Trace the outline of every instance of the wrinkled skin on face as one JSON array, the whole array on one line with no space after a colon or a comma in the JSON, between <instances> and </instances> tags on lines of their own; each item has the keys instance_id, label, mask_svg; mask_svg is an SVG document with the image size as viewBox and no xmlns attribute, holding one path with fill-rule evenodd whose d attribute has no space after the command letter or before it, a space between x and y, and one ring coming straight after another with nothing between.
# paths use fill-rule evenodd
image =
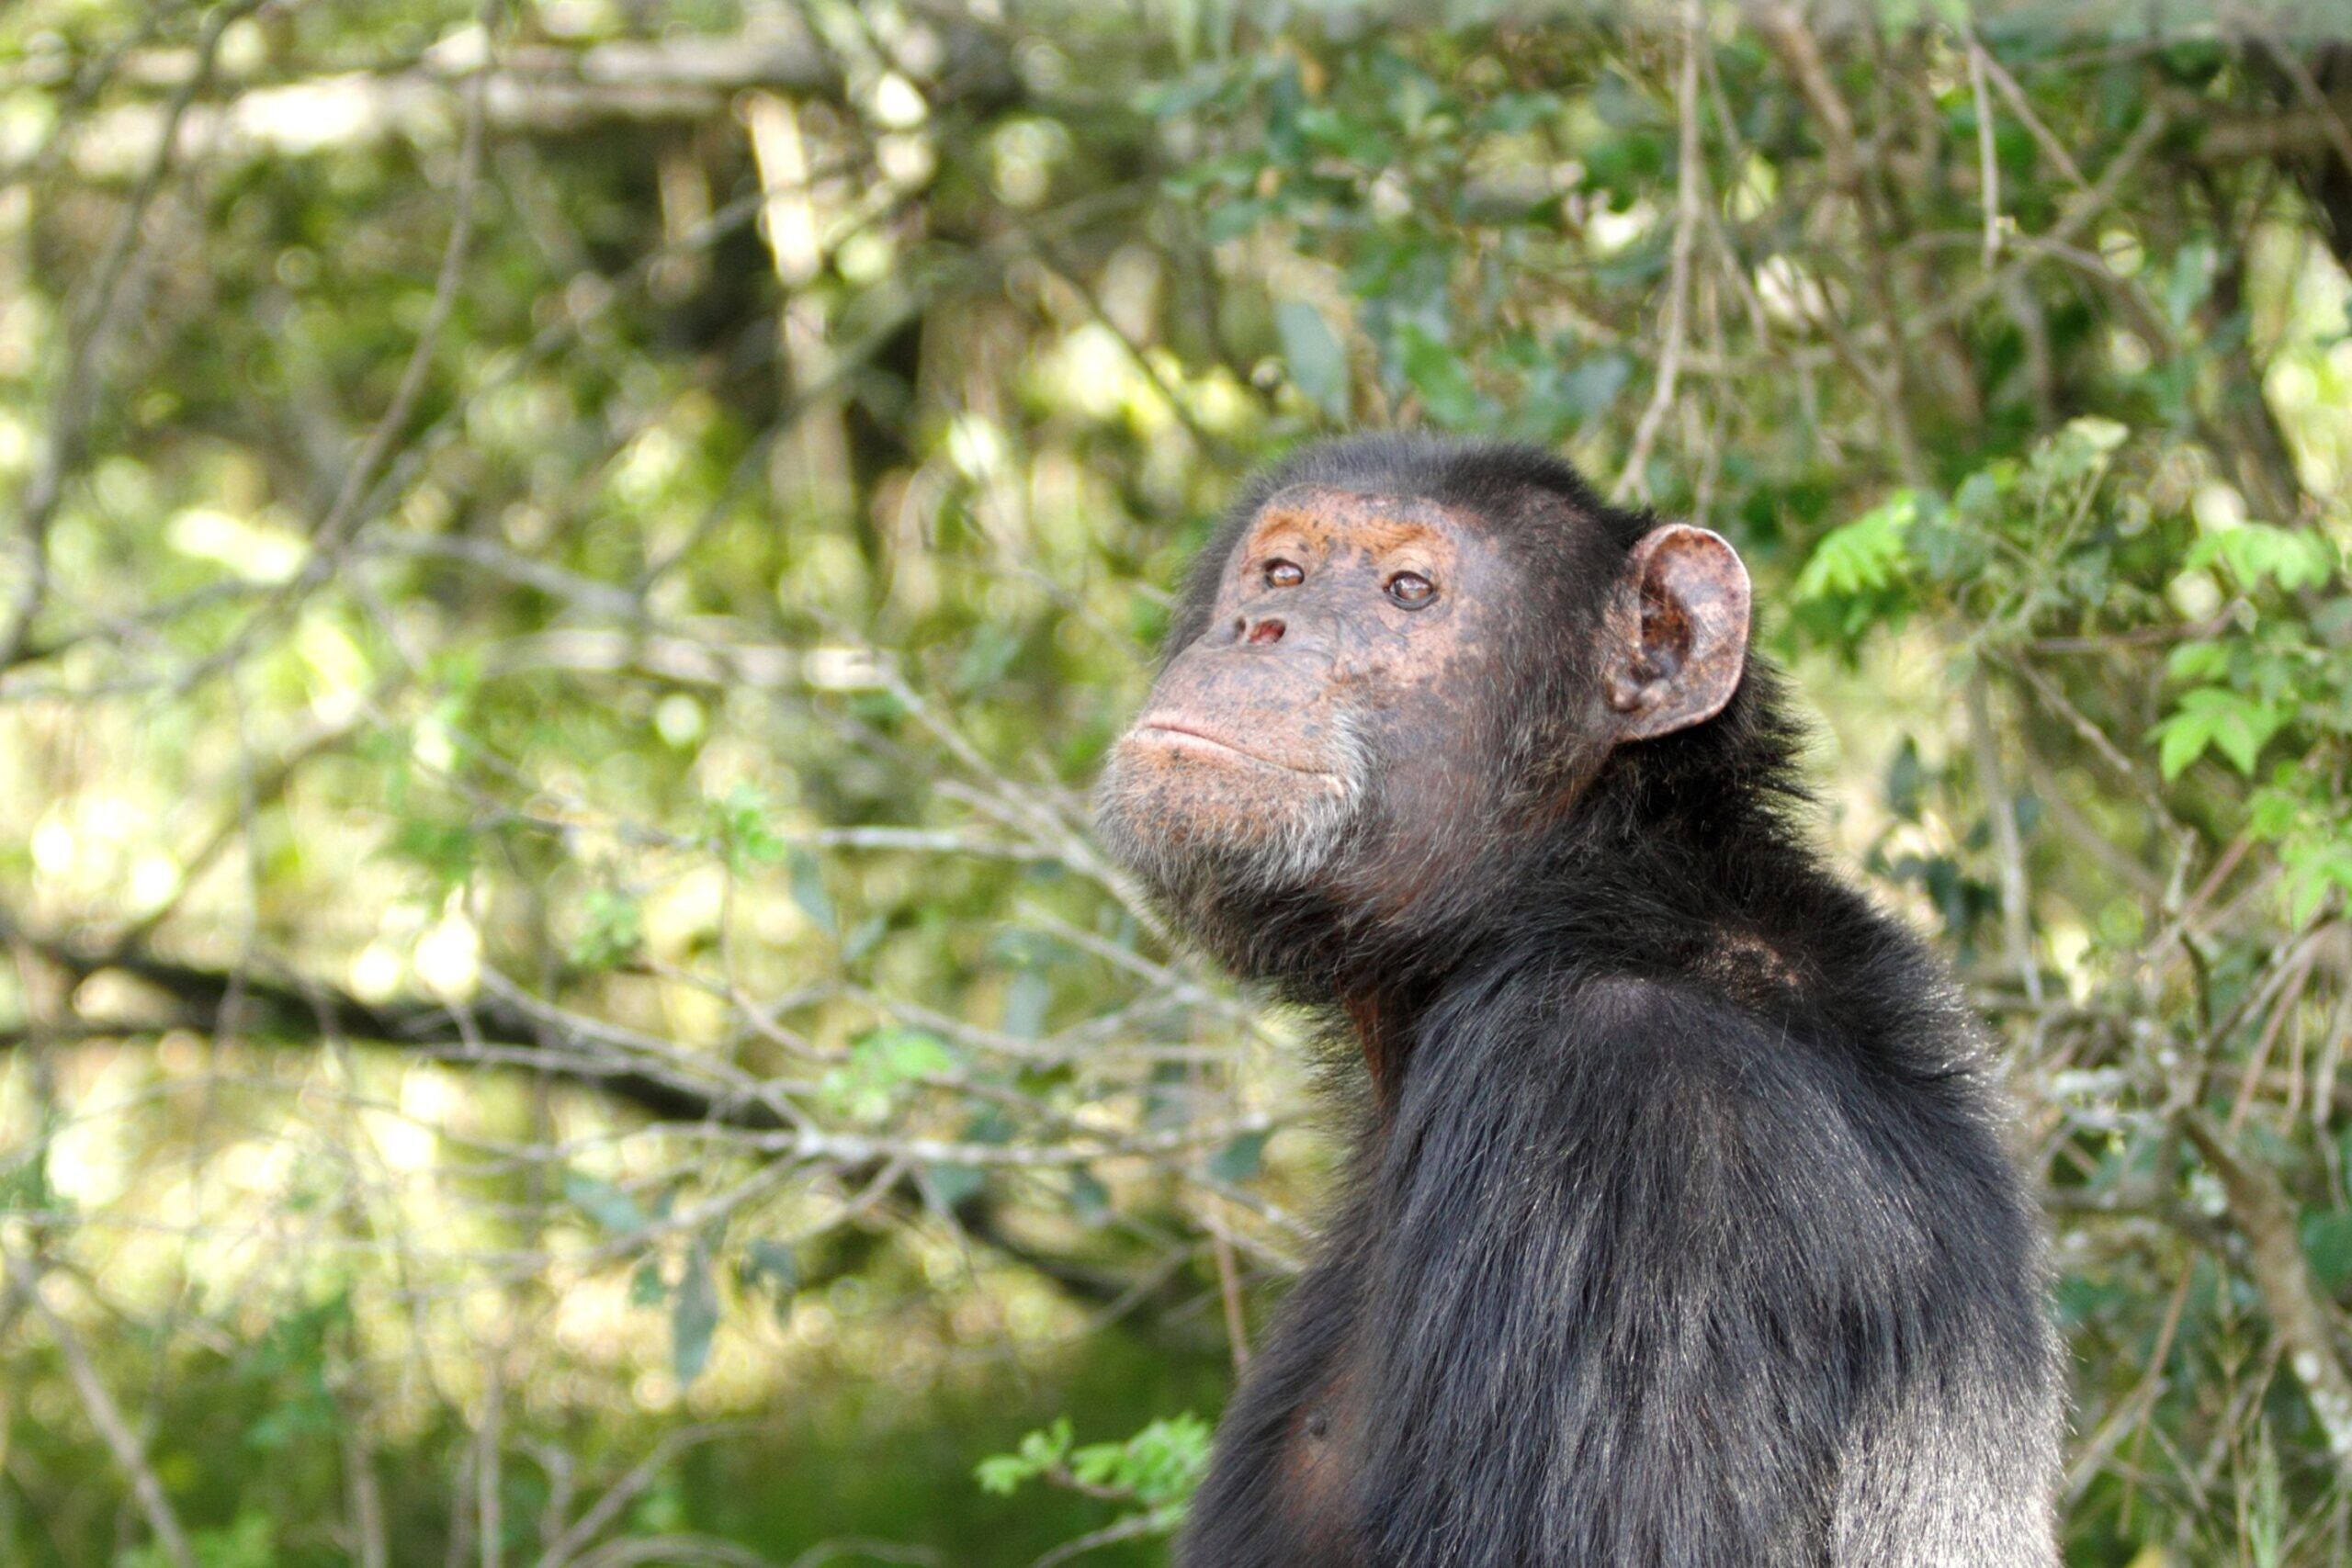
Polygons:
<instances>
[{"instance_id":1,"label":"wrinkled skin on face","mask_svg":"<svg viewBox=\"0 0 2352 1568\"><path fill-rule=\"evenodd\" d=\"M1558 625L1557 599L1531 593L1522 560L1479 513L1426 497L1298 483L1270 495L1238 535L1223 563L1201 631L1169 660L1136 723L1114 748L1098 791L1098 823L1110 848L1229 963L1248 972L1266 965L1249 911L1303 897L1330 914L1383 922L1406 911L1442 920L1430 896L1534 826L1556 818L1616 745L1658 737L1713 716L1730 698L1744 668L1749 600L1745 569L1718 536L1682 525L1656 526L1599 570L1587 630ZM1588 525L1562 509L1542 525L1571 530Z\"/></svg>"},{"instance_id":2,"label":"wrinkled skin on face","mask_svg":"<svg viewBox=\"0 0 2352 1568\"><path fill-rule=\"evenodd\" d=\"M1482 728L1489 705L1459 698L1492 690L1509 622L1510 567L1477 517L1428 500L1300 485L1272 496L1229 555L1204 632L1169 662L1137 721L1114 750L1100 792L1100 822L1115 852L1164 891L1182 893L1208 880L1263 889L1313 888L1355 902L1408 892L1417 867L1445 852L1452 826L1479 818L1493 784L1476 764L1494 750Z\"/></svg>"}]
</instances>

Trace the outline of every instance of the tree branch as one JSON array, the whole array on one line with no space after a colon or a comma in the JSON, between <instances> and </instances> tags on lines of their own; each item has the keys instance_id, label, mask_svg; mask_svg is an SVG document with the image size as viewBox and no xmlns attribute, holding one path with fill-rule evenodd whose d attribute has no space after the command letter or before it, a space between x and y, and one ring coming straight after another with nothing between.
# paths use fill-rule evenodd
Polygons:
<instances>
[{"instance_id":1,"label":"tree branch","mask_svg":"<svg viewBox=\"0 0 2352 1568\"><path fill-rule=\"evenodd\" d=\"M2277 1333L2288 1350L2288 1363L2301 1382L2339 1467L2352 1468L2352 1376L2337 1350L2334 1315L2311 1276L2291 1203L2272 1172L2244 1158L2201 1112L2191 1111L2181 1117L2181 1127L2222 1181L2232 1220L2249 1244L2248 1268Z\"/></svg>"}]
</instances>

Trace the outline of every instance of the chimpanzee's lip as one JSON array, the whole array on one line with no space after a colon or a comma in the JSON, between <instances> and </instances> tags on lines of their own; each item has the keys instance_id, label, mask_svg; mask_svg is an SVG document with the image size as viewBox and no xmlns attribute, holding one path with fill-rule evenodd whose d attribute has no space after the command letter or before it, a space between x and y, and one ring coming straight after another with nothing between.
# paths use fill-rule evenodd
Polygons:
<instances>
[{"instance_id":1,"label":"chimpanzee's lip","mask_svg":"<svg viewBox=\"0 0 2352 1568\"><path fill-rule=\"evenodd\" d=\"M1257 765L1318 777L1329 777L1327 771L1302 767L1267 757L1242 748L1225 739L1184 721L1156 716L1148 716L1137 723L1131 736L1138 739L1168 739L1202 744L1227 753Z\"/></svg>"}]
</instances>

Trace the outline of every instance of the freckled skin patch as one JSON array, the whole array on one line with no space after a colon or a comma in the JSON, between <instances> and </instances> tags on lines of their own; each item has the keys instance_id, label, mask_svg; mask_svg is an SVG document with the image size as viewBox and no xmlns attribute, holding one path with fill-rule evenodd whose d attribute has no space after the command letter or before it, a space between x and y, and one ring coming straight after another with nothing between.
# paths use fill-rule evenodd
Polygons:
<instances>
[{"instance_id":1,"label":"freckled skin patch","mask_svg":"<svg viewBox=\"0 0 2352 1568\"><path fill-rule=\"evenodd\" d=\"M1304 886L1359 910L1396 912L1418 902L1447 869L1493 843L1517 811L1533 824L1568 809L1583 776L1572 766L1532 797L1507 804L1494 766L1498 695L1508 687L1525 584L1485 517L1427 497L1301 483L1269 495L1229 549L1202 632L1165 668L1142 716L1114 750L1106 777L1112 818L1169 859L1202 857L1248 863L1261 881ZM1667 525L1639 542L1607 613L1600 642L1612 650L1600 696L1615 716L1592 727L1618 740L1649 739L1718 713L1741 679L1748 614L1748 580L1728 545L1705 530ZM1553 761L1607 755L1574 732L1551 750Z\"/></svg>"},{"instance_id":2,"label":"freckled skin patch","mask_svg":"<svg viewBox=\"0 0 2352 1568\"><path fill-rule=\"evenodd\" d=\"M1375 841L1340 865L1325 859L1316 869L1331 891L1379 901L1405 897L1447 843L1428 823L1467 823L1494 782L1478 770L1480 714L1445 694L1487 689L1506 641L1511 570L1498 546L1474 514L1423 499L1299 485L1272 495L1229 555L1204 633L1165 669L1144 713L1114 753L1114 779L1132 810L1170 845L1240 847L1276 840L1322 806L1361 803L1376 781L1380 819L1425 825L1410 842ZM1414 607L1389 592L1405 573L1434 585L1434 594ZM1282 562L1299 570L1295 587L1270 583L1269 571Z\"/></svg>"}]
</instances>

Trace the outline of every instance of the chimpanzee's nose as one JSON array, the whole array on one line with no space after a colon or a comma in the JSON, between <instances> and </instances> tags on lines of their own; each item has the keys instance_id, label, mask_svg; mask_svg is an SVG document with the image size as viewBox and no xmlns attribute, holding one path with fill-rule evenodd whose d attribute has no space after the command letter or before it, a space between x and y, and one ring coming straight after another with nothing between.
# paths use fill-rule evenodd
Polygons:
<instances>
[{"instance_id":1,"label":"chimpanzee's nose","mask_svg":"<svg viewBox=\"0 0 2352 1568\"><path fill-rule=\"evenodd\" d=\"M1201 641L1205 645L1238 652L1262 649L1286 655L1329 651L1332 635L1327 618L1315 608L1270 597L1245 602L1212 624Z\"/></svg>"}]
</instances>

